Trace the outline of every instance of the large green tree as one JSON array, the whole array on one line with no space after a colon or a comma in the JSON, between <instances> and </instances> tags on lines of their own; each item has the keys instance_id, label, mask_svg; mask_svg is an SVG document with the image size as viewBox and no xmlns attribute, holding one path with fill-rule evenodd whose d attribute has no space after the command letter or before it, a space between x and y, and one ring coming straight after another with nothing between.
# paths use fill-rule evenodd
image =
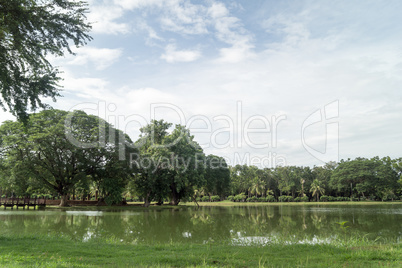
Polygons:
<instances>
[{"instance_id":1,"label":"large green tree","mask_svg":"<svg viewBox=\"0 0 402 268\"><path fill-rule=\"evenodd\" d=\"M158 200L160 205L167 196L171 204L176 205L184 198L187 198L193 195L194 188L198 188L204 185L205 160L205 156L201 148L189 131L184 126L176 125L174 130L170 134L168 130L172 125L162 120L152 120L150 124L140 129L141 135L136 144L139 148L140 154L131 161L135 165L139 172L133 175L136 186L136 190L144 200L144 205L148 206L151 200Z\"/></svg>"},{"instance_id":2,"label":"large green tree","mask_svg":"<svg viewBox=\"0 0 402 268\"><path fill-rule=\"evenodd\" d=\"M0 105L3 109L7 107L17 118L26 120L29 108L33 110L46 107L40 97L49 97L54 100L59 94L60 88L59 84L60 78L58 69L52 66L47 57L48 55L63 56L66 52L73 54L70 45L80 46L85 45L91 38L88 33L92 27L86 22L87 5L84 1L62 0L0 0L0 90L1 94Z\"/></svg>"},{"instance_id":3,"label":"large green tree","mask_svg":"<svg viewBox=\"0 0 402 268\"><path fill-rule=\"evenodd\" d=\"M100 183L111 203L118 197L114 189L119 186L122 192L123 186L120 179L128 177L127 173L131 172L128 166L128 155L131 149L129 138L120 131L115 129L103 120L95 116L89 115L81 111L69 112L58 110L46 110L36 114L30 115L25 125L20 122L7 121L0 128L2 159L11 169L11 173L15 176L25 176L25 180L32 178L42 183L44 187L62 196L60 206L66 205L67 195L71 193L78 184L88 179L88 177L96 179Z\"/></svg>"}]
</instances>

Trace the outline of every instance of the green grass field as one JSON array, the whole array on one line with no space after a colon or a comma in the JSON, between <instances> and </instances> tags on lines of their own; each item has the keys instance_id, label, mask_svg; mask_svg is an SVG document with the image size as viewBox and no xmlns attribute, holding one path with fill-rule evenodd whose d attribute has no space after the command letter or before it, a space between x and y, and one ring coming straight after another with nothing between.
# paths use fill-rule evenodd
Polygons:
<instances>
[{"instance_id":1,"label":"green grass field","mask_svg":"<svg viewBox=\"0 0 402 268\"><path fill-rule=\"evenodd\" d=\"M180 244L176 243L168 244L140 245L124 244L118 241L110 241L98 240L87 242L73 241L60 237L39 237L35 236L11 237L3 234L0 238L0 267L375 267L379 266L394 267L402 267L402 245L384 244L370 244L363 242L356 242L351 246L329 245L285 245L277 244L266 246L232 246L224 243L202 244Z\"/></svg>"}]
</instances>

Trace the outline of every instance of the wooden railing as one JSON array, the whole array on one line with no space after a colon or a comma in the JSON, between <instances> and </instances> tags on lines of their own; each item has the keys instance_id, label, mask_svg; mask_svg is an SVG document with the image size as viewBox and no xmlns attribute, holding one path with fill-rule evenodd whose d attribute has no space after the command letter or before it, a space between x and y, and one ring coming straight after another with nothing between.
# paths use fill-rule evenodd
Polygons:
<instances>
[{"instance_id":1,"label":"wooden railing","mask_svg":"<svg viewBox=\"0 0 402 268\"><path fill-rule=\"evenodd\" d=\"M21 198L17 197L3 197L5 198L0 198L0 206L4 206L4 210L8 207L12 208L13 210L14 206L18 209L20 207L24 208L22 209L33 207L34 209L38 206L39 207L45 207L46 205L46 198L31 198L25 197Z\"/></svg>"}]
</instances>

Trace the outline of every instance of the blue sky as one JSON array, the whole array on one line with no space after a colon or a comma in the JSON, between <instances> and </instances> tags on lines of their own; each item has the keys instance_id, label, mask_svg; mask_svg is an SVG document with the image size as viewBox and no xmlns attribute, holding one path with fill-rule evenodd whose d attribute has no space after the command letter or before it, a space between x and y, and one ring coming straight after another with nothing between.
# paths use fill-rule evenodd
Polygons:
<instances>
[{"instance_id":1,"label":"blue sky","mask_svg":"<svg viewBox=\"0 0 402 268\"><path fill-rule=\"evenodd\" d=\"M75 50L78 55L51 59L63 72L63 96L52 107L68 110L80 108L104 118L117 127L125 131L135 140L138 136L138 129L153 117L187 125L206 152L226 157L232 166L240 162L262 166L285 165L321 165L326 161L358 157L386 156L399 157L402 146L402 32L401 1L268 1L106 0L90 0L88 18L93 24L93 41L86 46ZM6 113L2 113L3 120L11 117Z\"/></svg>"}]
</instances>

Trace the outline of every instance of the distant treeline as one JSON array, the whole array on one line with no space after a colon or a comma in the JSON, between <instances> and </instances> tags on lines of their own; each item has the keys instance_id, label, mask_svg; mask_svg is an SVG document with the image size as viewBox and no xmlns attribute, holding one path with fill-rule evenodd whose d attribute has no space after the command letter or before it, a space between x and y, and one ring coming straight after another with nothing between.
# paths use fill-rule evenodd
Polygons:
<instances>
[{"instance_id":1,"label":"distant treeline","mask_svg":"<svg viewBox=\"0 0 402 268\"><path fill-rule=\"evenodd\" d=\"M0 196L32 196L43 195L61 198L60 206L67 205L67 199L73 196L82 198L89 196L93 198L97 196L108 204L120 204L124 198L131 200L142 200L147 207L153 200L160 204L167 202L176 206L180 201L215 201L228 199L234 201L300 201L325 200L329 201L342 200L398 200L402 193L402 158L396 159L375 157L370 159L362 158L343 160L338 163L331 162L321 167L306 167L290 166L260 169L254 166L240 165L229 167L222 156L206 155L185 126L178 125L174 126L162 120L154 120L140 129L141 135L134 143L130 137L98 117L79 111L46 110L39 113L30 115L28 120L23 122L6 121L0 127Z\"/></svg>"},{"instance_id":2,"label":"distant treeline","mask_svg":"<svg viewBox=\"0 0 402 268\"><path fill-rule=\"evenodd\" d=\"M373 157L372 159L362 158L343 160L339 162L330 162L322 166L309 167L289 166L260 169L254 166L238 165L230 168L230 191L223 194L216 191L210 192L210 195L219 195L221 200L224 197L232 201L270 202L281 201L331 201L384 200L382 201L400 199L402 194L402 158L397 159ZM207 201L207 198L202 198L201 201Z\"/></svg>"}]
</instances>

